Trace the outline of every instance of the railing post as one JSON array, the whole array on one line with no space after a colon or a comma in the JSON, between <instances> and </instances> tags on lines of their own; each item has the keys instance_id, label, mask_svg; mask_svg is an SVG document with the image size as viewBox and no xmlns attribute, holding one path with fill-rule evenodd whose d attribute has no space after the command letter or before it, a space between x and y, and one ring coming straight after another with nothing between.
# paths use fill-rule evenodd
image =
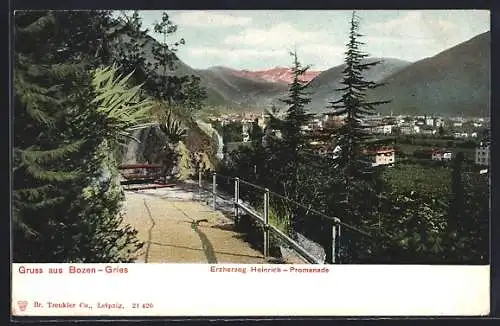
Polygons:
<instances>
[{"instance_id":1,"label":"railing post","mask_svg":"<svg viewBox=\"0 0 500 326\"><path fill-rule=\"evenodd\" d=\"M338 263L337 262L337 223L334 222L333 224L332 231L332 264Z\"/></svg>"},{"instance_id":2,"label":"railing post","mask_svg":"<svg viewBox=\"0 0 500 326\"><path fill-rule=\"evenodd\" d=\"M336 260L338 264L340 264L342 260L341 259L341 255L340 251L341 245L340 239L341 241L341 226L339 223L337 226L336 236L337 244L337 255Z\"/></svg>"},{"instance_id":3,"label":"railing post","mask_svg":"<svg viewBox=\"0 0 500 326\"><path fill-rule=\"evenodd\" d=\"M215 211L216 207L216 172L214 172L212 178L213 179L212 182L213 201L213 208Z\"/></svg>"},{"instance_id":4,"label":"railing post","mask_svg":"<svg viewBox=\"0 0 500 326\"><path fill-rule=\"evenodd\" d=\"M269 257L270 242L270 238L269 234L270 230L269 225L269 189L266 188L264 194L264 255L266 258Z\"/></svg>"},{"instance_id":5,"label":"railing post","mask_svg":"<svg viewBox=\"0 0 500 326\"><path fill-rule=\"evenodd\" d=\"M199 197L201 201L202 199L202 172L201 169L198 173L198 187Z\"/></svg>"},{"instance_id":6,"label":"railing post","mask_svg":"<svg viewBox=\"0 0 500 326\"><path fill-rule=\"evenodd\" d=\"M234 199L235 205L234 203L235 220L237 224L239 220L239 205L238 207L239 201L239 179L240 178L236 177L234 183Z\"/></svg>"}]
</instances>

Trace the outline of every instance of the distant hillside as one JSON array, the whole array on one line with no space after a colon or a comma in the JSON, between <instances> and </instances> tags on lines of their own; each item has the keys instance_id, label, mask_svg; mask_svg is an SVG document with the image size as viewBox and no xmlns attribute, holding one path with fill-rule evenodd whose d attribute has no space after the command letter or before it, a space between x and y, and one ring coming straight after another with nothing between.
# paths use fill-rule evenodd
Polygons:
<instances>
[{"instance_id":1,"label":"distant hillside","mask_svg":"<svg viewBox=\"0 0 500 326\"><path fill-rule=\"evenodd\" d=\"M406 113L439 114L447 116L456 115L479 116L489 116L490 108L490 32L486 32L436 55L419 61L384 79L386 86L380 88L373 91L370 98L379 99L391 99L392 103L382 106L381 112L393 111Z\"/></svg>"},{"instance_id":2,"label":"distant hillside","mask_svg":"<svg viewBox=\"0 0 500 326\"><path fill-rule=\"evenodd\" d=\"M264 80L239 76L232 69L223 67L214 67L208 69L196 71L204 80L207 87L216 91L226 101L237 105L244 108L248 108L265 107L269 106L275 97L287 90L287 84L269 82Z\"/></svg>"},{"instance_id":3,"label":"distant hillside","mask_svg":"<svg viewBox=\"0 0 500 326\"><path fill-rule=\"evenodd\" d=\"M275 83L279 83L290 84L293 80L293 73L291 68L285 67L276 67L271 69L265 70L252 71L244 70L231 70L234 74L241 77L257 79ZM309 82L321 73L321 71L308 71L300 78L305 82Z\"/></svg>"},{"instance_id":4,"label":"distant hillside","mask_svg":"<svg viewBox=\"0 0 500 326\"><path fill-rule=\"evenodd\" d=\"M369 99L384 100L393 100L390 104L378 108L381 113L413 113L449 115L490 115L490 33L486 32L432 57L413 63L392 58L372 58L367 61L379 60L383 62L365 72L365 79L386 84L374 90L369 94ZM224 67L213 67L208 69L196 70L178 59L175 70L170 73L177 75L195 75L201 77L201 85L206 89L208 97L207 104L212 107L216 106L228 111L269 109L274 103L279 107L283 105L279 100L286 96L290 76L289 69L280 67L263 71L240 71ZM311 72L304 80L311 79L310 84L311 102L308 107L313 112L322 112L327 111L328 102L339 98L340 92L336 91L341 85L343 64L321 72ZM138 42L145 42L144 49L147 60L153 64L152 46L157 41L150 36Z\"/></svg>"},{"instance_id":5,"label":"distant hillside","mask_svg":"<svg viewBox=\"0 0 500 326\"><path fill-rule=\"evenodd\" d=\"M342 87L341 82L343 78L342 72L345 67L345 64L343 64L324 71L311 81L308 90L311 94L311 102L309 106L310 110L314 112L321 112L325 111L329 101L340 96L336 89L337 89ZM411 64L410 62L391 58L369 58L364 61L367 62L381 61L381 63L364 72L364 77L368 80L378 82L387 77L403 69Z\"/></svg>"},{"instance_id":6,"label":"distant hillside","mask_svg":"<svg viewBox=\"0 0 500 326\"><path fill-rule=\"evenodd\" d=\"M206 89L208 98L206 103L211 106L220 106L230 110L250 109L266 105L279 93L286 89L286 85L274 83L259 79L241 77L235 75L231 69L218 67L202 70L197 70L184 63L182 60L178 59L175 64L175 68L168 73L179 76L186 75L194 75L200 77L202 86ZM153 47L157 42L152 36L147 36L141 39L133 39L139 44L143 44L144 57L146 58L146 64L154 64ZM122 33L116 46L120 46L120 42L130 41L130 37Z\"/></svg>"}]
</instances>

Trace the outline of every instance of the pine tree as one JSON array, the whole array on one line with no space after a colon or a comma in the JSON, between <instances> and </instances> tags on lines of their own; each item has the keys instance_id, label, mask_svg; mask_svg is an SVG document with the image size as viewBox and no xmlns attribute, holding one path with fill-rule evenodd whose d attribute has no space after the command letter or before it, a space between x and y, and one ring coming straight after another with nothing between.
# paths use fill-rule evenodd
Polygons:
<instances>
[{"instance_id":1,"label":"pine tree","mask_svg":"<svg viewBox=\"0 0 500 326\"><path fill-rule=\"evenodd\" d=\"M359 19L354 11L350 23L349 41L347 45L347 50L345 54L345 65L342 83L345 86L337 90L342 94L340 99L330 102L331 114L337 116L343 117L343 124L339 129L336 136L337 145L342 149L333 162L344 179L340 188L343 193L343 205L335 205L331 208L345 221L357 225L361 225L363 218L368 216L374 195L373 184L377 176L367 159L365 152L372 144L373 139L363 122L364 119L375 114L375 106L389 102L387 101L377 101L371 102L366 99L367 90L380 86L374 82L365 80L363 72L380 63L380 61L367 62L368 55L359 48L364 44L358 39L363 36L359 33Z\"/></svg>"},{"instance_id":2,"label":"pine tree","mask_svg":"<svg viewBox=\"0 0 500 326\"><path fill-rule=\"evenodd\" d=\"M308 84L304 82L301 78L308 70L311 66L301 66L296 51L289 54L293 57L293 68L292 66L293 79L289 87L288 97L286 99L280 100L288 106L284 120L283 137L288 146L296 153L305 143L306 139L301 132L301 128L309 122L311 118L311 114L307 113L305 106L312 100L307 96L309 95L306 91Z\"/></svg>"},{"instance_id":3,"label":"pine tree","mask_svg":"<svg viewBox=\"0 0 500 326\"><path fill-rule=\"evenodd\" d=\"M76 12L17 12L15 18L14 121L14 168L13 175L14 191L13 202L14 224L14 260L20 262L127 262L140 246L131 227L123 225L120 213L122 196L116 177L117 172L111 143L134 124L133 114L129 115L126 106L121 118L116 107L106 107L98 106L106 103L105 98L114 97L113 105L118 105L115 96L124 98L128 105L134 102L132 97L114 92L96 94L93 75L89 72L99 64L106 62L106 36L93 28L106 22L108 13Z\"/></svg>"},{"instance_id":4,"label":"pine tree","mask_svg":"<svg viewBox=\"0 0 500 326\"><path fill-rule=\"evenodd\" d=\"M281 124L284 148L282 162L288 164L287 177L290 181L289 189L286 189L286 194L293 198L297 199L298 186L297 182L298 178L299 160L299 152L304 148L307 143L307 139L302 132L302 127L306 125L310 120L312 115L306 112L305 106L311 101L306 90L308 86L301 78L311 66L302 66L298 59L297 52L296 51L289 53L293 58L293 65L292 67L293 79L289 87L288 97L280 100L288 106L285 117Z\"/></svg>"},{"instance_id":5,"label":"pine tree","mask_svg":"<svg viewBox=\"0 0 500 326\"><path fill-rule=\"evenodd\" d=\"M50 35L55 32L56 20L54 13L37 12L33 13L16 13L15 20L14 91L14 184L13 211L14 227L17 232L17 239L23 239L23 235L39 239L45 232L51 221L43 221L43 217L50 218L50 214L64 199L67 194L62 190L67 183L78 178L79 172L72 164L63 164L71 155L81 149L82 141L67 139L64 133L64 125L70 117L64 115L67 106L74 104L75 96L68 95L63 85L68 78L74 79L80 76L78 67L70 64L56 64L50 61L52 47ZM28 245L22 249L19 245L16 249L23 250L25 254L15 251L22 257L32 249Z\"/></svg>"}]
</instances>

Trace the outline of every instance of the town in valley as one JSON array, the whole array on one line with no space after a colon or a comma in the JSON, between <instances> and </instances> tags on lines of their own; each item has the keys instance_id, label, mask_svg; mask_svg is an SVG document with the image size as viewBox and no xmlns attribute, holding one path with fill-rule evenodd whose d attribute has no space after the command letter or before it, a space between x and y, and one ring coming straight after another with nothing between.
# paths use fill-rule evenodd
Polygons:
<instances>
[{"instance_id":1,"label":"town in valley","mask_svg":"<svg viewBox=\"0 0 500 326\"><path fill-rule=\"evenodd\" d=\"M490 144L489 140L490 117L445 117L433 115L419 115L415 116L407 115L377 115L363 120L368 133L387 141L386 145L376 146L366 153L374 166L391 166L409 158L448 162L452 160L456 153L461 151L465 153L467 159L481 169L482 173L486 173L490 162ZM265 134L280 137L280 131L268 128L269 116L266 112L259 113L251 112L214 115L208 118L215 129L222 131L232 129L241 132L227 133L225 141L228 150L251 144L252 128L259 127ZM308 136L310 146L315 154L327 157L335 157L336 150L335 139L335 129L343 124L343 118L326 113L316 114L308 124L302 127L302 133Z\"/></svg>"}]
</instances>

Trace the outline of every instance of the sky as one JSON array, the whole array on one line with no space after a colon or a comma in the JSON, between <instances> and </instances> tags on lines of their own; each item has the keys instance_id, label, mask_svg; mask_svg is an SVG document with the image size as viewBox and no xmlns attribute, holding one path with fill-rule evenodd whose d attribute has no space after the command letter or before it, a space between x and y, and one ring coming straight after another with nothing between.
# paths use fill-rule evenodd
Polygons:
<instances>
[{"instance_id":1,"label":"sky","mask_svg":"<svg viewBox=\"0 0 500 326\"><path fill-rule=\"evenodd\" d=\"M277 67L290 66L292 62L289 52L296 49L301 62L312 66L311 70L325 70L343 63L352 11L336 10L312 10L294 11L290 10L242 11L166 11L178 28L177 32L168 39L170 43L184 37L186 44L180 47L177 54L182 61L196 69L202 69L214 66L224 66L236 69L261 70ZM490 13L486 10L362 10L356 12L360 18L360 33L364 35L360 40L366 44L361 49L373 57L395 58L414 62L433 55L482 33L490 30ZM155 21L160 21L163 11L141 11L143 26L151 27ZM150 32L153 37L160 39L154 32Z\"/></svg>"}]
</instances>

